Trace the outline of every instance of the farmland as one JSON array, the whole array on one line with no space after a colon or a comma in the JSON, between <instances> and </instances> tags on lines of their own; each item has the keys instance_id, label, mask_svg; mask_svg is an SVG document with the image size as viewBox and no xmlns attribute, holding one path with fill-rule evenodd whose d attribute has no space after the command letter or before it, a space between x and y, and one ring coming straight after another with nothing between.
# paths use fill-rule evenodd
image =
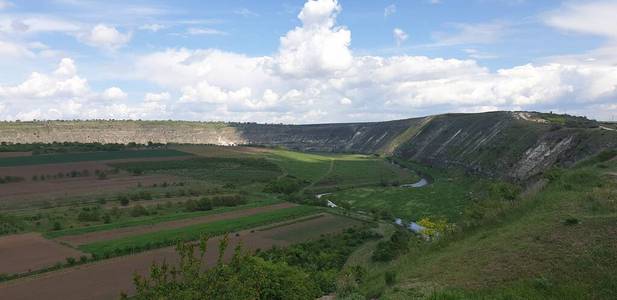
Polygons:
<instances>
[{"instance_id":1,"label":"farmland","mask_svg":"<svg viewBox=\"0 0 617 300\"><path fill-rule=\"evenodd\" d=\"M229 246L223 258L232 260L234 246L241 245L251 256L272 263L292 266L310 278L317 295L342 292L375 297L380 295L402 299L415 292L427 296L432 284L444 284L458 288L445 290L446 295L474 295L476 288L482 289L481 294L492 295L503 291L492 289L495 282L485 279L483 269L490 260L513 259L502 253L517 253L516 249L507 251L498 247L512 242L474 234L510 215L516 228L524 228L516 221L517 211L536 212L534 197L543 197L542 181L530 188L502 180L469 173L460 168L437 168L399 158L376 155L331 153L307 153L278 148L252 147L226 147L207 145L170 145L164 150L175 154L122 156L126 152L160 151L115 149L105 153L90 151L84 159L62 163L36 162L0 167L0 174L25 178L20 181L7 181L0 188L0 250L0 293L14 299L32 299L34 291L47 293L49 299L106 299L115 298L122 292L135 293L131 280L133 272L146 275L152 262L178 263L178 254L172 246L180 242L193 243L205 236L210 237L204 263L212 267L217 264L217 245L227 235ZM437 240L407 233L393 224L395 217L440 229L447 239ZM612 172L614 152L583 162L579 168L587 173ZM487 249L501 249L487 252L486 261L465 259L476 243L485 243ZM458 261L474 263L472 278L463 278L454 265ZM68 157L71 151L53 154L5 155L6 159L55 156ZM423 278L423 291L410 291L406 287L416 278ZM610 233L607 223L585 218L585 223ZM506 267L493 261L499 280L514 280L501 270ZM564 178L569 194L584 186ZM578 176L556 170L545 178ZM532 259L555 259L547 249L531 244L547 254ZM503 225L506 240L516 236L508 225ZM521 276L529 276L531 269L511 268ZM428 185L417 187L402 186L424 179ZM605 207L610 202L576 205ZM614 197L609 192L592 190L603 197ZM607 236L588 232L589 236L603 240ZM395 283L384 284L392 276L397 276ZM417 272L396 265L417 267ZM350 277L357 283L345 287ZM547 193L556 193L555 188L548 187ZM551 226L550 231L566 233ZM417 260L423 256L430 264ZM538 216L549 213L540 209Z\"/></svg>"},{"instance_id":2,"label":"farmland","mask_svg":"<svg viewBox=\"0 0 617 300\"><path fill-rule=\"evenodd\" d=\"M123 150L121 151L91 152L56 154L52 154L29 156L21 156L0 158L0 167L49 164L55 164L88 161L115 160L120 159L152 158L186 156L187 154L183 152L172 150L145 150L141 151L129 150Z\"/></svg>"},{"instance_id":3,"label":"farmland","mask_svg":"<svg viewBox=\"0 0 617 300\"><path fill-rule=\"evenodd\" d=\"M18 253L46 249L44 257L19 264L20 268L6 268L2 278L9 281L2 289L15 285L31 276L38 276L42 282L59 280L79 269L101 268L100 276L105 277L107 265L131 256L142 271L146 269L146 264L137 263L140 258L144 262L164 256L173 262L173 250L168 247L179 241L193 241L205 235L218 236L231 232L234 243L240 240L253 250L292 244L319 238L324 234L335 233L364 222L328 213L326 208L316 206L314 193L321 189L348 188L379 184L385 180L408 182L419 178L411 170L400 168L379 157L351 154L313 154L266 148L178 145L169 150L123 150L27 155L5 155L0 174L18 174L24 181L7 183L0 193L0 204L4 209L1 218L5 244L9 243L14 254L4 256L9 259ZM301 205L283 201L300 198ZM37 243L20 242L25 236ZM122 269L130 275L131 267ZM271 189L272 184L284 190ZM291 181L293 189L285 187ZM89 148L73 144L71 147ZM131 287L125 283L118 286Z\"/></svg>"}]
</instances>

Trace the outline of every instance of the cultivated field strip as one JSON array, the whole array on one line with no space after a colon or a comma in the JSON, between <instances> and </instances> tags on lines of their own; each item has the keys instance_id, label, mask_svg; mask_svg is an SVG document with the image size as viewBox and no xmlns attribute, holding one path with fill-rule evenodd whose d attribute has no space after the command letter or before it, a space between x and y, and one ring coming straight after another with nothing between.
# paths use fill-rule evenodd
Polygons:
<instances>
[{"instance_id":1,"label":"cultivated field strip","mask_svg":"<svg viewBox=\"0 0 617 300\"><path fill-rule=\"evenodd\" d=\"M83 299L100 300L117 299L121 292L133 293L132 279L134 273L147 274L153 261L162 262L177 263L178 258L173 247L159 249L128 256L119 257L90 264L79 266L0 284L0 294L2 298L20 300L34 299L63 300ZM359 224L359 222L345 217L324 214L318 218L308 218L304 221L296 222L283 226L269 226L264 230L245 230L229 235L230 242L225 257L230 258L236 245L241 242L244 248L253 251L260 249L267 249L273 246L284 246L294 242L304 241L318 238L323 234L337 233L346 228ZM209 250L205 258L208 265L212 265L218 255L217 248L219 237L208 240L208 246ZM283 239L284 236L294 237L291 239Z\"/></svg>"},{"instance_id":2,"label":"cultivated field strip","mask_svg":"<svg viewBox=\"0 0 617 300\"><path fill-rule=\"evenodd\" d=\"M0 274L7 274L24 273L32 270L36 270L51 266L56 263L63 263L67 257L72 257L78 259L83 253L77 250L54 241L46 239L37 233L28 233L24 234L20 234L4 236L0 237ZM1 294L0 299L4 299Z\"/></svg>"},{"instance_id":3,"label":"cultivated field strip","mask_svg":"<svg viewBox=\"0 0 617 300\"><path fill-rule=\"evenodd\" d=\"M196 240L204 235L213 236L241 230L289 220L315 214L321 211L321 209L313 206L296 206L253 214L247 216L207 223L200 223L183 227L170 229L165 229L154 232L145 233L138 235L87 244L78 247L82 250L91 253L100 257L115 256L139 252L155 248L159 248L170 245L175 245L177 241L191 241Z\"/></svg>"},{"instance_id":4,"label":"cultivated field strip","mask_svg":"<svg viewBox=\"0 0 617 300\"><path fill-rule=\"evenodd\" d=\"M76 246L102 241L109 240L138 235L164 230L184 227L196 224L208 223L217 221L228 220L251 215L297 206L298 205L287 202L277 204L240 210L236 210L228 212L192 218L159 223L155 224L140 226L127 227L110 230L93 232L84 234L65 236L57 238L60 241L65 242L71 245Z\"/></svg>"}]
</instances>

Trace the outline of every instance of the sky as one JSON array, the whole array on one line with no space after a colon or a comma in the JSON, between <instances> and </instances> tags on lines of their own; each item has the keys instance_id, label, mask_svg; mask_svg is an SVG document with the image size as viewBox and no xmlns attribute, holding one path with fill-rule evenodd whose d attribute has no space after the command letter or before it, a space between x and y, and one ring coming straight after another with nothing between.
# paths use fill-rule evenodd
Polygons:
<instances>
[{"instance_id":1,"label":"sky","mask_svg":"<svg viewBox=\"0 0 617 300\"><path fill-rule=\"evenodd\" d=\"M307 123L380 121L454 112L479 112L499 110L527 110L574 114L600 120L617 121L617 0L560 1L556 0L404 0L212 1L117 1L66 0L32 1L0 0L0 120L113 119L228 121L301 124Z\"/></svg>"}]
</instances>

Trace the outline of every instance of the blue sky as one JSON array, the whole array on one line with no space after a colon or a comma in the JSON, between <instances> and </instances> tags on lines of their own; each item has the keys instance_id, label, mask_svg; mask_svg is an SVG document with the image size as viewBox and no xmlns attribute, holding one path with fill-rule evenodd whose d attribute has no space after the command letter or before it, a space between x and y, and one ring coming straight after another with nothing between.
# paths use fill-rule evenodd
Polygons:
<instances>
[{"instance_id":1,"label":"blue sky","mask_svg":"<svg viewBox=\"0 0 617 300\"><path fill-rule=\"evenodd\" d=\"M297 123L383 120L449 112L474 112L496 110L537 110L563 112L610 120L617 115L617 1L445 0L385 1L312 0L306 1L32 1L0 0L0 119L11 120L21 119L126 118L247 121Z\"/></svg>"}]
</instances>

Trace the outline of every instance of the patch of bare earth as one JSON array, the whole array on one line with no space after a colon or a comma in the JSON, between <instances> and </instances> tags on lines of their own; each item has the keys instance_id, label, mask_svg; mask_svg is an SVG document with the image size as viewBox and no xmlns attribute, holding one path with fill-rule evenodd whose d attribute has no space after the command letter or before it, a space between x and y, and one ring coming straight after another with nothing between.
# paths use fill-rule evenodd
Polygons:
<instances>
[{"instance_id":1,"label":"patch of bare earth","mask_svg":"<svg viewBox=\"0 0 617 300\"><path fill-rule=\"evenodd\" d=\"M206 223L237 218L252 215L259 213L277 210L294 206L295 204L285 202L278 204L233 211L187 219L165 222L149 225L120 228L106 231L93 232L84 234L60 237L58 240L76 246L104 240L110 240L124 237L131 236L168 229L179 228L195 224Z\"/></svg>"},{"instance_id":2,"label":"patch of bare earth","mask_svg":"<svg viewBox=\"0 0 617 300\"><path fill-rule=\"evenodd\" d=\"M127 174L111 177L103 180L99 179L95 176L55 179L40 181L29 181L7 184L3 185L0 191L0 200L4 204L11 204L8 202L17 202L21 203L31 201L52 200L85 194L92 195L135 188L139 184L145 185L160 184L164 182L171 182L177 179L175 176L161 175L131 176Z\"/></svg>"},{"instance_id":3,"label":"patch of bare earth","mask_svg":"<svg viewBox=\"0 0 617 300\"><path fill-rule=\"evenodd\" d=\"M0 152L0 158L19 157L32 156L32 152Z\"/></svg>"},{"instance_id":4,"label":"patch of bare earth","mask_svg":"<svg viewBox=\"0 0 617 300\"><path fill-rule=\"evenodd\" d=\"M32 270L36 270L51 266L59 262L65 262L67 257L79 258L83 253L75 249L59 244L61 243L46 239L37 233L27 233L0 237L0 274L7 274L24 273ZM0 299L2 297L0 292Z\"/></svg>"},{"instance_id":5,"label":"patch of bare earth","mask_svg":"<svg viewBox=\"0 0 617 300\"><path fill-rule=\"evenodd\" d=\"M21 279L0 284L0 294L7 299L39 299L44 298L50 300L61 299L65 300L78 299L105 300L118 298L121 292L133 293L132 277L135 272L146 275L153 261L160 262L165 261L174 265L178 262L178 258L173 247L169 247L133 255L115 258L91 264L83 265L40 275L35 277ZM341 217L326 214L322 217L309 219L284 226L271 227L267 230L245 230L229 236L230 243L225 254L226 259L230 258L236 245L241 242L245 249L253 251L260 249L268 249L274 246L284 246L290 244L288 240L274 239L270 237L285 231L301 232L306 233L295 241L305 241L326 234L339 232L346 228L358 223L354 221L347 221L345 227L339 226ZM204 261L210 266L214 264L218 255L217 245L220 237L209 240L208 245L209 250Z\"/></svg>"}]
</instances>

